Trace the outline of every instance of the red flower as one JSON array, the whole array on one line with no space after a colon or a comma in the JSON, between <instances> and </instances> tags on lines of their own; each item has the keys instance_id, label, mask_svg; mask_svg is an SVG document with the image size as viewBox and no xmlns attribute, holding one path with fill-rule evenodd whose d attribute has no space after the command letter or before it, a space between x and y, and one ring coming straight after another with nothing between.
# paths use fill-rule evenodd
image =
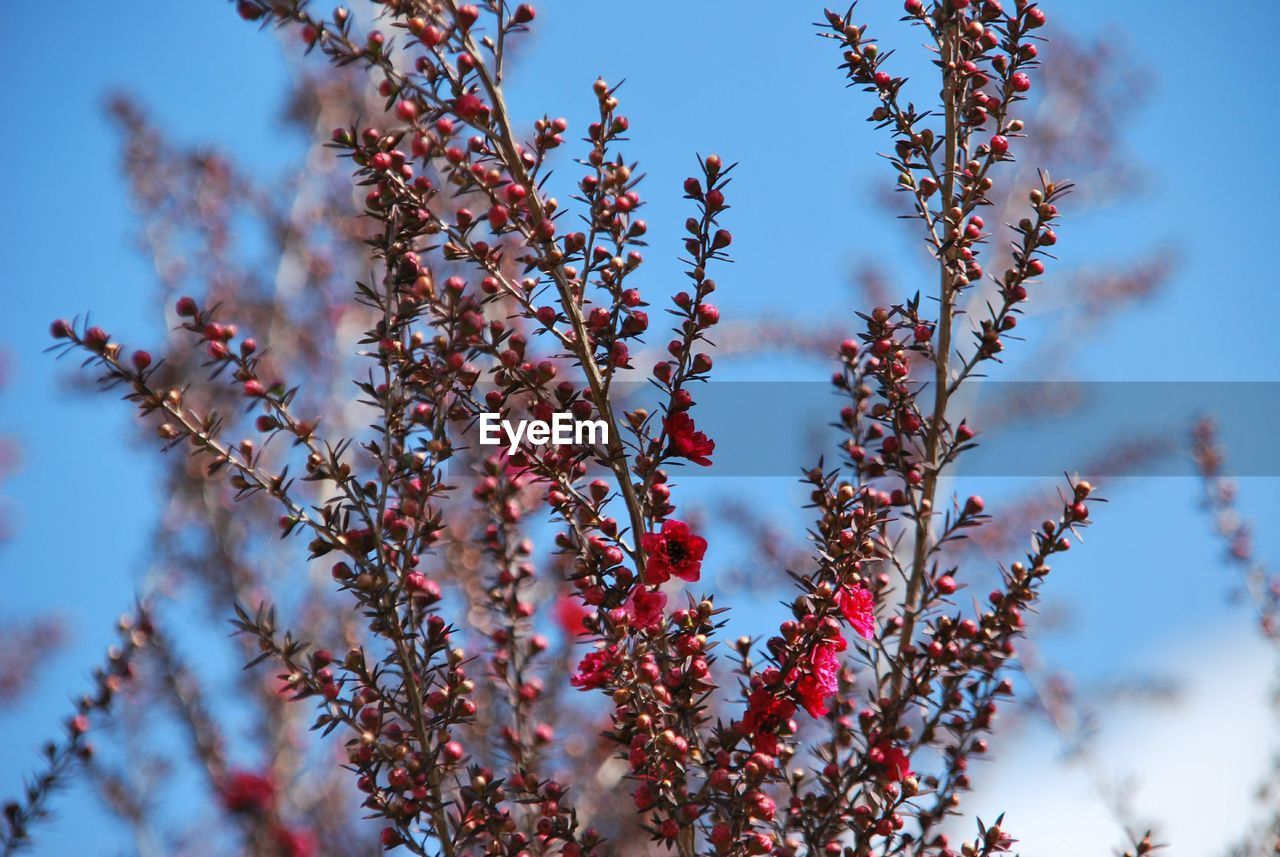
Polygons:
<instances>
[{"instance_id":1,"label":"red flower","mask_svg":"<svg viewBox=\"0 0 1280 857\"><path fill-rule=\"evenodd\" d=\"M612 677L618 658L619 651L615 645L607 648L591 651L582 659L575 673L570 679L571 685L580 690L586 690L600 688L606 685Z\"/></svg>"},{"instance_id":2,"label":"red flower","mask_svg":"<svg viewBox=\"0 0 1280 857\"><path fill-rule=\"evenodd\" d=\"M874 595L862 585L842 588L837 598L837 602L843 616L857 634L868 641L874 637L876 628Z\"/></svg>"},{"instance_id":3,"label":"red flower","mask_svg":"<svg viewBox=\"0 0 1280 857\"><path fill-rule=\"evenodd\" d=\"M670 415L664 420L664 428L668 435L671 449L676 455L686 458L702 466L710 466L712 462L709 457L714 452L715 442L709 439L705 433L697 431L694 420L684 410Z\"/></svg>"},{"instance_id":4,"label":"red flower","mask_svg":"<svg viewBox=\"0 0 1280 857\"><path fill-rule=\"evenodd\" d=\"M691 583L699 579L701 563L707 549L707 540L694 534L685 523L677 520L666 520L660 533L646 533L641 538L642 547L646 555L645 580L649 585L660 585L675 576Z\"/></svg>"},{"instance_id":5,"label":"red flower","mask_svg":"<svg viewBox=\"0 0 1280 857\"><path fill-rule=\"evenodd\" d=\"M885 780L897 782L912 775L909 756L899 747L887 740L885 740L872 747L868 754L868 759L874 764L884 769Z\"/></svg>"},{"instance_id":6,"label":"red flower","mask_svg":"<svg viewBox=\"0 0 1280 857\"><path fill-rule=\"evenodd\" d=\"M247 771L231 771L219 785L220 796L225 807L232 812L265 812L271 810L275 800L275 786L271 779L259 774Z\"/></svg>"},{"instance_id":7,"label":"red flower","mask_svg":"<svg viewBox=\"0 0 1280 857\"><path fill-rule=\"evenodd\" d=\"M306 831L282 827L278 827L273 833L276 843L283 857L314 857L318 849L316 839L312 834Z\"/></svg>"},{"instance_id":8,"label":"red flower","mask_svg":"<svg viewBox=\"0 0 1280 857\"><path fill-rule=\"evenodd\" d=\"M656 589L651 590L639 585L633 592L626 606L626 612L635 627L646 629L655 628L662 624L664 617L664 609L667 603L667 596Z\"/></svg>"},{"instance_id":9,"label":"red flower","mask_svg":"<svg viewBox=\"0 0 1280 857\"><path fill-rule=\"evenodd\" d=\"M791 701L781 697L764 685L760 685L753 690L748 699L748 706L741 725L742 731L752 737L752 746L755 751L776 755L778 747L777 730L794 714L795 706Z\"/></svg>"},{"instance_id":10,"label":"red flower","mask_svg":"<svg viewBox=\"0 0 1280 857\"><path fill-rule=\"evenodd\" d=\"M555 617L557 622L566 635L576 636L586 631L585 621L588 612L578 599L572 596L562 596L557 601L555 607Z\"/></svg>"},{"instance_id":11,"label":"red flower","mask_svg":"<svg viewBox=\"0 0 1280 857\"><path fill-rule=\"evenodd\" d=\"M840 663L836 653L845 647L828 641L817 645L813 651L808 669L795 684L795 690L800 702L812 717L818 718L828 712L826 699L837 690Z\"/></svg>"}]
</instances>

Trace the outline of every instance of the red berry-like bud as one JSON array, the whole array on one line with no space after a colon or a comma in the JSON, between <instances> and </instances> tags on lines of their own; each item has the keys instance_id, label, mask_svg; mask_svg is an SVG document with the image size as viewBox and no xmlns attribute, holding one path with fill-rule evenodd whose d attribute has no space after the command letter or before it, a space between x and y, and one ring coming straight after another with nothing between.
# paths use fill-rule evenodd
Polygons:
<instances>
[{"instance_id":1,"label":"red berry-like bud","mask_svg":"<svg viewBox=\"0 0 1280 857\"><path fill-rule=\"evenodd\" d=\"M1010 84L1012 89L1017 92L1027 92L1031 87L1031 79L1024 73L1019 72L1013 75L1010 79Z\"/></svg>"},{"instance_id":2,"label":"red berry-like bud","mask_svg":"<svg viewBox=\"0 0 1280 857\"><path fill-rule=\"evenodd\" d=\"M263 384L256 379L250 379L243 385L243 391L246 396L255 398L265 395L266 390Z\"/></svg>"},{"instance_id":3,"label":"red berry-like bud","mask_svg":"<svg viewBox=\"0 0 1280 857\"><path fill-rule=\"evenodd\" d=\"M1002 155L1006 154L1009 148L1009 141L1004 135L996 135L991 138L990 146L991 151L998 155Z\"/></svg>"},{"instance_id":4,"label":"red berry-like bud","mask_svg":"<svg viewBox=\"0 0 1280 857\"><path fill-rule=\"evenodd\" d=\"M240 0L237 5L237 12L241 18L247 21L253 21L258 19L263 15L262 10L253 3L248 0Z\"/></svg>"},{"instance_id":5,"label":"red berry-like bud","mask_svg":"<svg viewBox=\"0 0 1280 857\"><path fill-rule=\"evenodd\" d=\"M966 502L964 510L967 515L977 515L982 513L985 507L985 503L980 496L975 495L969 497Z\"/></svg>"},{"instance_id":6,"label":"red berry-like bud","mask_svg":"<svg viewBox=\"0 0 1280 857\"><path fill-rule=\"evenodd\" d=\"M513 20L518 24L526 24L535 19L535 9L531 4L525 3L517 7L513 16Z\"/></svg>"},{"instance_id":7,"label":"red berry-like bud","mask_svg":"<svg viewBox=\"0 0 1280 857\"><path fill-rule=\"evenodd\" d=\"M176 306L176 311L179 316L188 317L193 317L197 315L198 309L196 302L193 298L184 296L177 301Z\"/></svg>"},{"instance_id":8,"label":"red berry-like bud","mask_svg":"<svg viewBox=\"0 0 1280 857\"><path fill-rule=\"evenodd\" d=\"M892 82L892 78L887 72L877 72L874 76L874 83L881 88L887 88Z\"/></svg>"},{"instance_id":9,"label":"red berry-like bud","mask_svg":"<svg viewBox=\"0 0 1280 857\"><path fill-rule=\"evenodd\" d=\"M83 338L86 345L91 349L95 351L100 351L104 350L109 341L109 334L101 328L95 326L86 330Z\"/></svg>"},{"instance_id":10,"label":"red berry-like bud","mask_svg":"<svg viewBox=\"0 0 1280 857\"><path fill-rule=\"evenodd\" d=\"M1037 28L1043 26L1046 21L1045 13L1037 7L1029 10L1026 14L1026 23L1029 28Z\"/></svg>"},{"instance_id":11,"label":"red berry-like bud","mask_svg":"<svg viewBox=\"0 0 1280 857\"><path fill-rule=\"evenodd\" d=\"M944 575L936 581L936 588L942 595L951 595L958 589L957 584L954 578L950 575Z\"/></svg>"},{"instance_id":12,"label":"red berry-like bud","mask_svg":"<svg viewBox=\"0 0 1280 857\"><path fill-rule=\"evenodd\" d=\"M142 372L152 364L152 356L146 351L140 350L132 353L131 362L137 371Z\"/></svg>"},{"instance_id":13,"label":"red berry-like bud","mask_svg":"<svg viewBox=\"0 0 1280 857\"><path fill-rule=\"evenodd\" d=\"M923 11L923 4L922 0L907 0L904 4L904 8L907 13L914 16L922 15Z\"/></svg>"},{"instance_id":14,"label":"red berry-like bud","mask_svg":"<svg viewBox=\"0 0 1280 857\"><path fill-rule=\"evenodd\" d=\"M433 47L443 42L444 34L436 25L430 25L424 28L419 38L426 47Z\"/></svg>"},{"instance_id":15,"label":"red berry-like bud","mask_svg":"<svg viewBox=\"0 0 1280 857\"><path fill-rule=\"evenodd\" d=\"M402 100L396 106L396 114L399 119L406 122L411 122L418 116L418 107L416 102L409 100Z\"/></svg>"},{"instance_id":16,"label":"red berry-like bud","mask_svg":"<svg viewBox=\"0 0 1280 857\"><path fill-rule=\"evenodd\" d=\"M471 27L479 17L479 10L475 5L467 4L458 8L457 13L457 19L459 24L463 29L467 29Z\"/></svg>"},{"instance_id":17,"label":"red berry-like bud","mask_svg":"<svg viewBox=\"0 0 1280 857\"><path fill-rule=\"evenodd\" d=\"M72 335L72 327L70 323L64 319L56 319L50 326L50 332L51 336L57 339L68 338Z\"/></svg>"}]
</instances>

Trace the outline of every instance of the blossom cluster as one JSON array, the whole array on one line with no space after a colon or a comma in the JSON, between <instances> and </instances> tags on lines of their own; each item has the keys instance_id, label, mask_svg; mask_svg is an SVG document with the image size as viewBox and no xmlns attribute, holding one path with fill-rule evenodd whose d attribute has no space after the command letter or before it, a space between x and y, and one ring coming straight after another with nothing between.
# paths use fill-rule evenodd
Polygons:
<instances>
[{"instance_id":1,"label":"blossom cluster","mask_svg":"<svg viewBox=\"0 0 1280 857\"><path fill-rule=\"evenodd\" d=\"M279 680L272 703L315 710L314 728L343 740L341 766L385 848L420 854L599 854L623 851L638 828L660 853L993 855L1014 841L998 821L961 844L938 830L970 786L967 769L1015 688L1009 668L1050 567L1089 519L1093 485L1070 480L1056 514L1037 525L1027 555L1001 570L998 585L972 608L956 597L974 577L956 563L954 546L990 520L982 497L947 500L947 473L979 435L952 401L959 387L1000 358L1050 262L1067 185L1042 174L1011 232L1007 267L994 271L986 209L1027 128L1016 110L1034 83L1044 11L1025 0L907 0L906 17L924 31L939 57L941 106L919 114L877 43L846 13L826 12L821 33L838 47L841 71L874 102L869 119L890 134L892 168L937 270L937 298L870 308L832 358L842 440L836 466L821 459L802 474L812 510L812 553L792 574L788 618L760 638L724 639L725 611L706 578L716 533L681 498L673 475L684 465L715 469L717 442L699 424L697 395L714 368L711 339L721 315L712 298L735 238L725 226L733 165L708 154L679 190L690 210L680 251L686 288L663 298L642 290L646 225L639 167L621 152L631 128L616 87L597 79L567 204L549 191L570 124L548 112L523 127L505 98L510 50L537 20L531 4L382 1L376 28L363 29L347 9L318 16L302 0L236 0L241 18L294 33L305 51L362 74L381 102L376 121L353 109L327 137L327 153L347 166L360 200L344 228L357 282L345 310L361 324L354 368L356 428L340 433L265 318L239 315L214 295L172 295L170 315L181 350L165 360L122 344L102 327L59 319L50 330L60 349L81 353L152 422L165 448L189 447L205 481L224 477L239 501L274 510L275 531L305 540L307 560L324 564L343 619L293 632L251 587L232 588L248 661L271 664ZM212 738L202 744L222 805L257 848L303 857L330 847L286 813L277 772L227 764ZM546 420L558 412L606 424L601 442L479 450L467 440L481 413ZM568 775L570 734L584 695L606 706L602 754ZM970 324L960 301L986 279L999 297ZM605 812L587 776L621 769L610 788L627 799ZM616 384L636 374L652 381L646 404L622 403ZM665 344L646 351L654 304L673 320ZM533 544L534 524L549 517L556 527L547 558ZM558 649L544 636L543 616L560 625L569 643ZM213 380L191 383L201 366Z\"/></svg>"}]
</instances>

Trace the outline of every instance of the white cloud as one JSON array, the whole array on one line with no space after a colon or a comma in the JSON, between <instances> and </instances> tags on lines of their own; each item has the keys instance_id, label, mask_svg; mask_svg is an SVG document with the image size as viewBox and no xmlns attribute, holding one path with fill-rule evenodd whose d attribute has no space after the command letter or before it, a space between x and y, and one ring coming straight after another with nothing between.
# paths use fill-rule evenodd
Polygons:
<instances>
[{"instance_id":1,"label":"white cloud","mask_svg":"<svg viewBox=\"0 0 1280 857\"><path fill-rule=\"evenodd\" d=\"M1138 818L1156 822L1160 841L1169 845L1168 855L1217 855L1261 817L1263 809L1254 796L1280 743L1280 732L1266 701L1276 676L1275 652L1245 623L1206 633L1211 645L1181 645L1143 654L1150 671L1174 680L1181 692L1173 701L1133 704L1103 712L1093 752L1112 780L1130 780L1131 807ZM1125 841L1119 825L1082 764L1062 761L1060 740L1049 727L1039 724L996 743L997 761L973 771L978 793L965 803L967 811L989 821L1005 811L1005 828L1018 840L1021 857L1073 857L1110 854Z\"/></svg>"}]
</instances>

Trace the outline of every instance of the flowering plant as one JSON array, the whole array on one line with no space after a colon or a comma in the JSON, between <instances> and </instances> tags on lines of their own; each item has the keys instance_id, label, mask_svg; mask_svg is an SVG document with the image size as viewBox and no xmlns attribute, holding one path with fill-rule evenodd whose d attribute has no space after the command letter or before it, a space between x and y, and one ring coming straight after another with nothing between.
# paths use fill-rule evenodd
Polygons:
<instances>
[{"instance_id":1,"label":"flowering plant","mask_svg":"<svg viewBox=\"0 0 1280 857\"><path fill-rule=\"evenodd\" d=\"M552 196L550 167L570 128L548 112L523 132L505 97L511 47L536 21L530 4L383 1L379 28L362 31L349 11L317 16L302 0L238 0L240 17L296 33L304 48L371 79L380 99L378 125L357 123L354 104L328 140L361 189L361 206L320 234L286 223L309 280L328 288L340 265L314 248L328 242L352 257L354 295L298 302L291 319L221 283L200 297L174 295L172 317L181 345L165 361L122 345L100 326L57 320L51 331L63 350L82 354L153 423L166 448L193 452L180 480L206 500L223 478L244 505L219 512L210 528L248 662L269 664L278 684L262 694L263 719L284 731L309 707L313 728L342 742L342 764L322 766L355 785L362 814L378 819L381 845L418 854L599 854L638 850L637 827L657 852L732 854L983 855L1008 851L1013 841L998 819L962 843L939 827L960 809L969 765L1014 689L1009 665L1054 558L1090 520L1091 484L1068 481L1056 515L1036 527L1027 556L1005 568L984 603L965 607L957 596L974 577L957 563L958 544L990 521L981 497L948 500L945 480L977 436L955 404L958 389L999 359L1048 264L1067 184L1041 174L1010 234L1009 265L991 271L991 195L1027 129L1016 111L1033 84L1044 12L1025 0L908 0L904 10L937 52L940 105L918 112L890 58L852 15L826 12L821 34L836 45L843 74L872 101L870 119L891 138L891 163L937 273L936 294L870 310L838 349L833 385L842 398L838 465L816 455L802 476L812 506L812 556L795 571L788 618L762 638L725 639L726 610L701 579L714 531L683 509L671 473L686 462L714 469L717 443L698 427L697 393L714 369L711 338L721 316L711 299L734 238L725 226L733 165L709 154L682 187L690 208L683 249L687 288L663 300L675 326L657 358L643 351L651 305L639 288L646 232L638 169L619 151L630 129L615 86L595 81L596 120L587 127L570 205ZM314 805L300 826L283 771L232 766L196 694L177 691L219 800L253 853L344 853L341 838L314 836L325 814ZM279 533L304 539L307 559L327 564L333 587L295 610L308 637L284 628L254 569L261 536L230 540L239 518L274 507ZM474 422L493 412L547 421L556 412L605 424L600 442L484 451L474 443ZM354 361L321 342L281 334L335 314L361 326ZM190 691L173 647L147 607L138 632L173 687ZM315 366L354 376L358 395L335 406L295 379ZM609 723L599 747L573 748L568 735L600 731L568 688L603 698ZM199 191L228 206L237 179L205 162ZM641 370L652 380L651 402L624 406L617 385ZM992 290L985 315L962 316L962 302L979 287ZM549 512L554 552L540 558L533 538ZM549 618L566 632L556 648L539 625ZM6 849L25 838L26 823L13 825ZM37 792L11 816L32 818ZM142 120L122 105L120 119L135 130ZM194 383L202 364L215 380ZM338 619L314 618L336 604Z\"/></svg>"}]
</instances>

